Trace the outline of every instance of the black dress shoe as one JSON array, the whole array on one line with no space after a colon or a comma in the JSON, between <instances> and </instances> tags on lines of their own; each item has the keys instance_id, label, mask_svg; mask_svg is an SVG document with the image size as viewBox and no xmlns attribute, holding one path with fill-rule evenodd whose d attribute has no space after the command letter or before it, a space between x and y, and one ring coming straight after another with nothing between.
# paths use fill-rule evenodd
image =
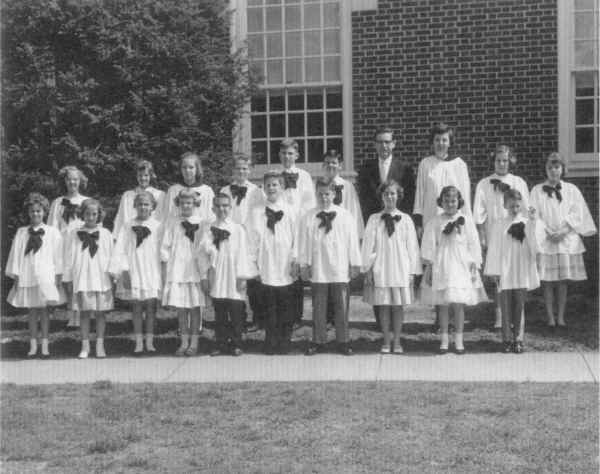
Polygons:
<instances>
[{"instance_id":1,"label":"black dress shoe","mask_svg":"<svg viewBox=\"0 0 600 474\"><path fill-rule=\"evenodd\" d=\"M455 347L455 354L459 355L463 355L465 354L465 350L464 348L460 349L456 349Z\"/></svg>"},{"instance_id":2,"label":"black dress shoe","mask_svg":"<svg viewBox=\"0 0 600 474\"><path fill-rule=\"evenodd\" d=\"M503 353L511 353L513 350L513 344L510 342L504 342L503 345Z\"/></svg>"},{"instance_id":3,"label":"black dress shoe","mask_svg":"<svg viewBox=\"0 0 600 474\"><path fill-rule=\"evenodd\" d=\"M342 343L344 344L340 344L338 348L339 353L343 355L350 356L354 354L354 353L351 347L348 343Z\"/></svg>"},{"instance_id":4,"label":"black dress shoe","mask_svg":"<svg viewBox=\"0 0 600 474\"><path fill-rule=\"evenodd\" d=\"M438 350L438 354L443 355L447 354L448 352L448 348L441 348L441 346Z\"/></svg>"},{"instance_id":5,"label":"black dress shoe","mask_svg":"<svg viewBox=\"0 0 600 474\"><path fill-rule=\"evenodd\" d=\"M305 353L306 356L310 356L323 352L323 349L322 344L310 344Z\"/></svg>"}]
</instances>

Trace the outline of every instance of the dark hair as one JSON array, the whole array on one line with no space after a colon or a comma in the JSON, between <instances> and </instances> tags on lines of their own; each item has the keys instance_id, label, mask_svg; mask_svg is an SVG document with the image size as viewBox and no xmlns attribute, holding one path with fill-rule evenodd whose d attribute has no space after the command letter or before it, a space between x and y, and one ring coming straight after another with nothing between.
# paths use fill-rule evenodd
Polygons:
<instances>
[{"instance_id":1,"label":"dark hair","mask_svg":"<svg viewBox=\"0 0 600 474\"><path fill-rule=\"evenodd\" d=\"M444 187L441 192L436 202L437 202L438 207L442 208L443 197L448 195L454 192L457 194L458 200L458 209L461 209L465 203L460 191L459 192L458 188L452 185Z\"/></svg>"},{"instance_id":2,"label":"dark hair","mask_svg":"<svg viewBox=\"0 0 600 474\"><path fill-rule=\"evenodd\" d=\"M448 125L442 122L434 123L430 131L430 135L429 140L430 144L433 144L433 141L436 135L448 134L450 141L450 145L454 144L453 143L454 137L454 132L452 128Z\"/></svg>"},{"instance_id":3,"label":"dark hair","mask_svg":"<svg viewBox=\"0 0 600 474\"><path fill-rule=\"evenodd\" d=\"M98 216L97 223L100 224L104 221L105 215L105 211L102 205L98 200L91 198L86 198L81 204L79 210L79 215L80 219L84 220L84 215L87 209L90 207L96 206L98 210Z\"/></svg>"},{"instance_id":4,"label":"dark hair","mask_svg":"<svg viewBox=\"0 0 600 474\"><path fill-rule=\"evenodd\" d=\"M217 200L219 199L223 199L223 198L228 200L231 205L231 196L230 196L227 194L221 192L217 192L213 198L213 205L216 205Z\"/></svg>"},{"instance_id":5,"label":"dark hair","mask_svg":"<svg viewBox=\"0 0 600 474\"><path fill-rule=\"evenodd\" d=\"M376 140L378 135L384 134L388 134L388 133L392 135L392 140L394 140L394 133L393 129L387 126L383 127L381 127L377 128L373 137L374 140Z\"/></svg>"},{"instance_id":6,"label":"dark hair","mask_svg":"<svg viewBox=\"0 0 600 474\"><path fill-rule=\"evenodd\" d=\"M193 158L195 160L196 170L196 180L198 180L202 179L203 175L203 167L201 159L197 153L193 152L185 152L181 157L179 166L181 171L181 166L184 160L189 158Z\"/></svg>"},{"instance_id":7,"label":"dark hair","mask_svg":"<svg viewBox=\"0 0 600 474\"><path fill-rule=\"evenodd\" d=\"M522 195L517 189L511 188L504 193L503 197L503 201L505 204L510 200L517 200L521 201L522 199Z\"/></svg>"},{"instance_id":8,"label":"dark hair","mask_svg":"<svg viewBox=\"0 0 600 474\"><path fill-rule=\"evenodd\" d=\"M396 188L398 196L397 201L398 203L403 199L404 195L404 190L402 186L396 181L392 179L388 179L380 185L377 189L377 196L382 199L383 194L387 189L392 187Z\"/></svg>"},{"instance_id":9,"label":"dark hair","mask_svg":"<svg viewBox=\"0 0 600 474\"><path fill-rule=\"evenodd\" d=\"M280 151L288 148L292 148L296 150L298 153L299 147L299 146L296 140L288 138L286 138L280 142L279 149Z\"/></svg>"},{"instance_id":10,"label":"dark hair","mask_svg":"<svg viewBox=\"0 0 600 474\"><path fill-rule=\"evenodd\" d=\"M320 177L316 179L315 189L317 189L321 187L325 187L332 191L335 191L334 184L333 180L328 179L324 177Z\"/></svg>"},{"instance_id":11,"label":"dark hair","mask_svg":"<svg viewBox=\"0 0 600 474\"><path fill-rule=\"evenodd\" d=\"M87 189L88 179L84 173L76 167L71 165L62 167L59 171L58 175L62 184L64 189L66 190L66 186L65 181L69 173L73 172L78 174L80 181L79 188L83 190Z\"/></svg>"},{"instance_id":12,"label":"dark hair","mask_svg":"<svg viewBox=\"0 0 600 474\"><path fill-rule=\"evenodd\" d=\"M495 147L494 151L490 153L490 157L493 162L498 154L507 154L510 165L515 165L517 163L517 159L513 152L512 148L506 145L499 144Z\"/></svg>"},{"instance_id":13,"label":"dark hair","mask_svg":"<svg viewBox=\"0 0 600 474\"><path fill-rule=\"evenodd\" d=\"M323 161L324 161L328 158L337 159L340 163L343 161L342 156L338 151L337 149L329 149L323 156Z\"/></svg>"},{"instance_id":14,"label":"dark hair","mask_svg":"<svg viewBox=\"0 0 600 474\"><path fill-rule=\"evenodd\" d=\"M176 206L179 207L182 199L192 199L195 203L196 197L196 192L191 189L187 188L182 188L177 195L174 200Z\"/></svg>"},{"instance_id":15,"label":"dark hair","mask_svg":"<svg viewBox=\"0 0 600 474\"><path fill-rule=\"evenodd\" d=\"M562 172L563 176L566 174L567 170L566 161L562 155L557 152L553 152L548 155L548 156L546 160L545 167L546 168L551 164L560 164L562 167Z\"/></svg>"},{"instance_id":16,"label":"dark hair","mask_svg":"<svg viewBox=\"0 0 600 474\"><path fill-rule=\"evenodd\" d=\"M49 209L50 205L47 198L41 194L36 192L33 192L28 195L23 204L23 209L26 214L29 212L29 208L34 205L40 205L44 212L44 218L48 216Z\"/></svg>"},{"instance_id":17,"label":"dark hair","mask_svg":"<svg viewBox=\"0 0 600 474\"><path fill-rule=\"evenodd\" d=\"M153 165L150 161L143 159L138 161L137 161L135 166L136 170L136 173L139 173L143 171L147 171L150 175L150 180L155 180L157 177L154 171L154 169Z\"/></svg>"},{"instance_id":18,"label":"dark hair","mask_svg":"<svg viewBox=\"0 0 600 474\"><path fill-rule=\"evenodd\" d=\"M265 184L268 179L277 179L280 183L282 186L284 182L284 178L282 174L282 173L276 170L270 170L266 172L265 173L263 177L263 184Z\"/></svg>"},{"instance_id":19,"label":"dark hair","mask_svg":"<svg viewBox=\"0 0 600 474\"><path fill-rule=\"evenodd\" d=\"M156 200L154 196L151 192L147 191L142 191L138 193L137 193L134 199L134 207L137 207L138 204L141 199L145 197L149 198L149 199L152 204L152 209L155 210L157 206L157 204Z\"/></svg>"}]
</instances>

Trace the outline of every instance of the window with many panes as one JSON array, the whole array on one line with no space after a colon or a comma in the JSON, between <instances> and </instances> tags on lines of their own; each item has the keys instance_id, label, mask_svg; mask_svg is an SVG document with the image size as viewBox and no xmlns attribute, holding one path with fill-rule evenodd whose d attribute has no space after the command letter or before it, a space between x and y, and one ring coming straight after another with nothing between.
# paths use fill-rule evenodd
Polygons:
<instances>
[{"instance_id":1,"label":"window with many panes","mask_svg":"<svg viewBox=\"0 0 600 474\"><path fill-rule=\"evenodd\" d=\"M599 50L599 5L597 0L562 0L558 2L559 10L559 122L560 135L559 139L561 152L569 158L571 171L575 174L587 175L591 172L597 174L600 154L600 135Z\"/></svg>"},{"instance_id":2,"label":"window with many panes","mask_svg":"<svg viewBox=\"0 0 600 474\"><path fill-rule=\"evenodd\" d=\"M341 46L341 8L339 0L247 0L246 19L246 36L250 66L262 78L259 91L250 102L250 132L251 152L255 163L266 165L279 162L278 157L279 143L285 138L294 138L299 144L301 158L298 163L321 162L325 150L333 148L343 151L343 92Z\"/></svg>"}]
</instances>

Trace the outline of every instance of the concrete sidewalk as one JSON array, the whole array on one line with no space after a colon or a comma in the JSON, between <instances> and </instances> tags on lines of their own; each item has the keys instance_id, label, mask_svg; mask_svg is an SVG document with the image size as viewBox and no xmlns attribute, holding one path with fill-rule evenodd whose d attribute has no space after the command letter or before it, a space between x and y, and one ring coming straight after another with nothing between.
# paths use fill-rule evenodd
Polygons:
<instances>
[{"instance_id":1,"label":"concrete sidewalk","mask_svg":"<svg viewBox=\"0 0 600 474\"><path fill-rule=\"evenodd\" d=\"M547 353L532 352L519 355L494 353L479 353L460 356L450 354L442 356L424 353L412 353L400 355L361 354L350 357L331 354L321 354L310 357L301 355L281 356L268 356L249 354L236 358L228 356L217 357L201 356L189 358L161 357L135 358L130 357L80 360L74 359L0 361L0 381L4 383L27 384L59 384L70 383L83 384L103 380L119 383L161 383L192 382L197 383L335 381L391 381L494 382L498 381L531 382L598 382L600 361L598 352Z\"/></svg>"}]
</instances>

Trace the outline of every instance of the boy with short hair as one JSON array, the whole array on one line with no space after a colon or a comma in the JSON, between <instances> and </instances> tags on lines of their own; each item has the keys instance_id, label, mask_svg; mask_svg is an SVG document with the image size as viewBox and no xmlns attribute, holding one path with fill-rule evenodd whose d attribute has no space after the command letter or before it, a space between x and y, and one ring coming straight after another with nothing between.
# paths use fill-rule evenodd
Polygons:
<instances>
[{"instance_id":1,"label":"boy with short hair","mask_svg":"<svg viewBox=\"0 0 600 474\"><path fill-rule=\"evenodd\" d=\"M261 302L266 314L265 326L266 330L264 352L269 355L277 353L289 354L294 319L293 296L293 284L297 277L296 248L296 223L290 208L281 197L284 183L283 176L278 171L269 171L264 176L264 188L266 196L266 205L253 210L248 227L251 254L256 262L261 286L260 293L263 298Z\"/></svg>"},{"instance_id":2,"label":"boy with short hair","mask_svg":"<svg viewBox=\"0 0 600 474\"><path fill-rule=\"evenodd\" d=\"M247 235L243 226L233 221L230 216L231 210L231 198L227 195L218 193L213 200L213 209L216 219L212 224L206 227L198 249L199 266L205 270L202 279L202 286L211 296L215 312L215 318L216 328L215 332L217 348L210 354L214 356L229 352L236 357L242 354L241 348L243 325L243 316L246 284L246 280L253 278L256 274L248 254Z\"/></svg>"},{"instance_id":3,"label":"boy with short hair","mask_svg":"<svg viewBox=\"0 0 600 474\"><path fill-rule=\"evenodd\" d=\"M359 274L361 263L361 255L356 230L355 221L350 213L341 207L334 204L335 190L334 183L321 177L317 182L317 196L319 203L318 207L308 212L302 220L299 229L299 244L298 261L304 279L310 279L313 302L313 342L309 347L305 355L313 355L322 351L327 340L326 325L326 317L327 303L329 295L333 305L337 343L339 352L346 355L353 355L349 342L347 292L349 280Z\"/></svg>"}]
</instances>

